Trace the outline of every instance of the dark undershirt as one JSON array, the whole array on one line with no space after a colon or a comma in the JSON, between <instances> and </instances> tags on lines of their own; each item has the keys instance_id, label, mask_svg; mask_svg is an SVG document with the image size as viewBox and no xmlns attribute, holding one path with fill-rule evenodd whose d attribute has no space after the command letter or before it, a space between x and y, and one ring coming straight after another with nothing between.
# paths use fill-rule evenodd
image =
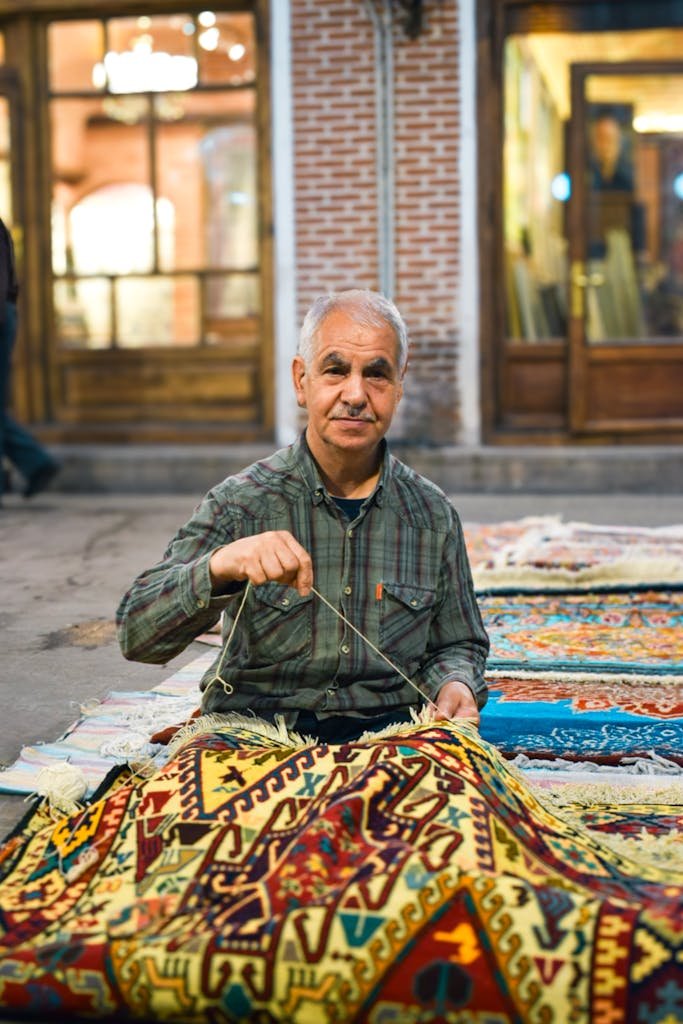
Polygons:
<instances>
[{"instance_id":1,"label":"dark undershirt","mask_svg":"<svg viewBox=\"0 0 683 1024\"><path fill-rule=\"evenodd\" d=\"M348 520L353 521L358 515L365 498L345 498L332 495L332 499Z\"/></svg>"}]
</instances>

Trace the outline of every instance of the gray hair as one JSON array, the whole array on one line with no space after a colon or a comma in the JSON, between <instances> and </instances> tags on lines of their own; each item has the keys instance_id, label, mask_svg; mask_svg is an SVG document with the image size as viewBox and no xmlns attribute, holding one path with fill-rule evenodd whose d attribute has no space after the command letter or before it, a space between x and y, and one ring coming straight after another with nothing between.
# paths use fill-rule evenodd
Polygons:
<instances>
[{"instance_id":1,"label":"gray hair","mask_svg":"<svg viewBox=\"0 0 683 1024\"><path fill-rule=\"evenodd\" d=\"M391 300L376 292L362 289L351 289L318 297L309 310L303 322L299 338L298 353L308 367L313 358L317 333L328 315L337 310L341 310L361 326L380 327L387 325L391 327L396 337L398 367L401 374L405 368L408 356L408 337L406 324L396 306Z\"/></svg>"}]
</instances>

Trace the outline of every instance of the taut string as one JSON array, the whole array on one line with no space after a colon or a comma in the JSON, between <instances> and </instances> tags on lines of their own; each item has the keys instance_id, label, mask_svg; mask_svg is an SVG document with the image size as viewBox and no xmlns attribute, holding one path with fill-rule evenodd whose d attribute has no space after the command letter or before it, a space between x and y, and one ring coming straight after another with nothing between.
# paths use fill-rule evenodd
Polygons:
<instances>
[{"instance_id":1,"label":"taut string","mask_svg":"<svg viewBox=\"0 0 683 1024\"><path fill-rule=\"evenodd\" d=\"M361 638L366 645L378 655L406 682L417 691L422 698L436 709L437 707L434 701L408 676L386 655L347 618L322 594L315 587L311 587L311 592L337 615L341 620L346 625Z\"/></svg>"},{"instance_id":2,"label":"taut string","mask_svg":"<svg viewBox=\"0 0 683 1024\"><path fill-rule=\"evenodd\" d=\"M367 637L315 587L311 587L311 592L324 604L370 648L375 653L380 657L406 682L416 691L425 702L436 709L436 704L412 679ZM207 688L215 683L221 685L228 696L235 691L232 684L222 678L221 674L240 617L244 608L251 584L248 580L240 604L233 621L231 629L223 647L223 651L213 676L207 684Z\"/></svg>"}]
</instances>

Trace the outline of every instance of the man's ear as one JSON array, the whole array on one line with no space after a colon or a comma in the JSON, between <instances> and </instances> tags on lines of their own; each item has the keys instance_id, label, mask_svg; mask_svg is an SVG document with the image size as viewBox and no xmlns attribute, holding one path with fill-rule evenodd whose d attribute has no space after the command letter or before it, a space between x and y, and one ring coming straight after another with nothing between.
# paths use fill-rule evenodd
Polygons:
<instances>
[{"instance_id":1,"label":"man's ear","mask_svg":"<svg viewBox=\"0 0 683 1024\"><path fill-rule=\"evenodd\" d=\"M292 365L292 377L298 406L301 408L306 408L306 403L305 390L303 384L303 380L306 373L306 366L304 360L298 355L294 357Z\"/></svg>"}]
</instances>

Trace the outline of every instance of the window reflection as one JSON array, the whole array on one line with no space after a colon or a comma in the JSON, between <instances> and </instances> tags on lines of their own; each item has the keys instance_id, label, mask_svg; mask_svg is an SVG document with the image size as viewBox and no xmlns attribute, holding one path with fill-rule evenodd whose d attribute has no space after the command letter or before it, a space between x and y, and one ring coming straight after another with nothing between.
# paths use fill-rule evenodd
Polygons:
<instances>
[{"instance_id":1,"label":"window reflection","mask_svg":"<svg viewBox=\"0 0 683 1024\"><path fill-rule=\"evenodd\" d=\"M568 248L567 206L573 194L568 176L567 141L574 122L570 95L571 65L596 62L615 64L614 73L588 75L585 102L587 131L584 143L586 203L581 211L585 241L582 278L590 282L585 289L585 331L588 342L637 342L645 337L665 340L683 335L683 275L680 268L683 231L683 207L674 188L683 163L683 118L680 111L683 75L656 64L680 60L683 45L682 28L586 33L537 33L506 38L504 70L505 131L503 181L506 334L511 340L529 342L567 339ZM651 63L647 73L620 72L618 64L634 60Z\"/></svg>"},{"instance_id":2,"label":"window reflection","mask_svg":"<svg viewBox=\"0 0 683 1024\"><path fill-rule=\"evenodd\" d=\"M505 71L504 227L507 336L531 342L565 337L567 328L567 245L565 227L565 203L558 193L557 181L565 166L563 117L555 98L540 70L526 39L515 37L509 39L506 46Z\"/></svg>"},{"instance_id":3,"label":"window reflection","mask_svg":"<svg viewBox=\"0 0 683 1024\"><path fill-rule=\"evenodd\" d=\"M250 12L206 12L54 22L48 28L53 177L52 254L56 330L62 345L86 348L227 344L260 309L259 247L254 18Z\"/></svg>"},{"instance_id":4,"label":"window reflection","mask_svg":"<svg viewBox=\"0 0 683 1024\"><path fill-rule=\"evenodd\" d=\"M587 289L586 337L590 343L639 341L644 338L665 338L683 335L683 278L677 261L677 240L683 233L683 211L674 191L675 176L683 158L683 126L676 120L683 90L683 75L661 73L651 74L605 74L588 76L585 89L588 100L586 250L589 277L595 283Z\"/></svg>"},{"instance_id":5,"label":"window reflection","mask_svg":"<svg viewBox=\"0 0 683 1024\"><path fill-rule=\"evenodd\" d=\"M95 349L108 348L112 342L113 334L111 318L110 283L106 278L82 280L73 279L57 280L54 286L54 304L57 335L63 347Z\"/></svg>"},{"instance_id":6,"label":"window reflection","mask_svg":"<svg viewBox=\"0 0 683 1024\"><path fill-rule=\"evenodd\" d=\"M212 274L207 277L206 290L207 323L206 328L207 342L217 344L228 340L230 335L230 320L253 317L260 313L259 279L257 274L238 274L222 275Z\"/></svg>"},{"instance_id":7,"label":"window reflection","mask_svg":"<svg viewBox=\"0 0 683 1024\"><path fill-rule=\"evenodd\" d=\"M249 14L226 14L205 12L204 24L198 25L198 44L199 72L201 82L209 84L227 83L232 85L253 82L256 76L255 47L253 19ZM200 14L198 22L203 18Z\"/></svg>"},{"instance_id":8,"label":"window reflection","mask_svg":"<svg viewBox=\"0 0 683 1024\"><path fill-rule=\"evenodd\" d=\"M196 345L200 338L200 307L198 281L193 277L158 276L139 278L119 278L116 283L116 309L118 346L122 348L130 348Z\"/></svg>"},{"instance_id":9,"label":"window reflection","mask_svg":"<svg viewBox=\"0 0 683 1024\"><path fill-rule=\"evenodd\" d=\"M55 22L48 27L49 82L52 92L60 92L93 90L93 66L103 58L105 43L104 24L97 20L79 21Z\"/></svg>"}]
</instances>

